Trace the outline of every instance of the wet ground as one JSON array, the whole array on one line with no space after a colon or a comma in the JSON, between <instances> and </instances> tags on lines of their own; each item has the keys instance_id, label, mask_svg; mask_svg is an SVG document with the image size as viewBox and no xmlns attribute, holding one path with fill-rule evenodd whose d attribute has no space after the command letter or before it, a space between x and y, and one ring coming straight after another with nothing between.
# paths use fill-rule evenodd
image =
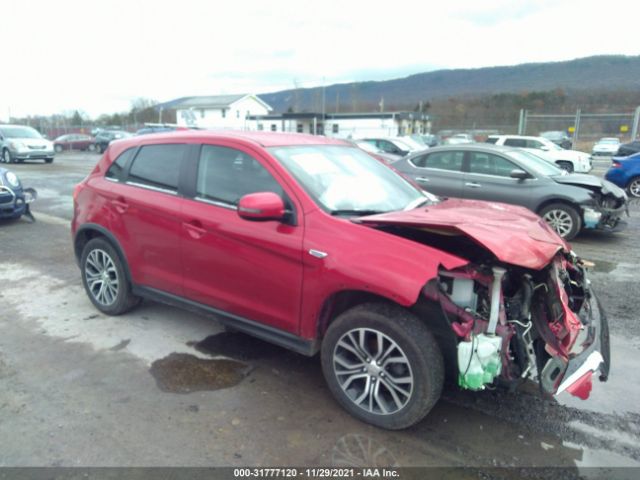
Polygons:
<instances>
[{"instance_id":1,"label":"wet ground","mask_svg":"<svg viewBox=\"0 0 640 480\"><path fill-rule=\"evenodd\" d=\"M636 279L640 255L640 206L633 206L628 230L615 235L583 234L573 243L577 253L595 263L591 279L610 317L612 342L612 369L609 383L595 383L591 398L585 402L563 393L555 400L541 398L533 387L512 394L504 391L462 392L449 388L424 422L404 432L387 432L358 422L338 407L324 385L318 358L303 357L244 335L225 331L216 320L147 301L134 311L121 317L106 317L95 310L84 293L70 245L71 192L74 186L92 167L99 156L91 154L61 154L52 165L30 164L11 166L27 185L37 188L41 198L34 204L35 224L19 221L0 224L0 466L211 466L215 465L458 466L560 466L570 468L568 475L590 474L589 466L640 467L640 332L637 313L640 306L640 287ZM598 159L596 173L603 173L607 161ZM638 471L622 470L621 476Z\"/></svg>"}]
</instances>

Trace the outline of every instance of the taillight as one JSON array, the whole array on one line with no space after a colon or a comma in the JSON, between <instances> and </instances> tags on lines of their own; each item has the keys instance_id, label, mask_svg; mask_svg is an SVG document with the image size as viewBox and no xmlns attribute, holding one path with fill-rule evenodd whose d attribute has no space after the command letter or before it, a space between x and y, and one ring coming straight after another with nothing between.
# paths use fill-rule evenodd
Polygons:
<instances>
[{"instance_id":1,"label":"taillight","mask_svg":"<svg viewBox=\"0 0 640 480\"><path fill-rule=\"evenodd\" d=\"M621 168L622 166L622 164L618 161L612 161L612 168Z\"/></svg>"}]
</instances>

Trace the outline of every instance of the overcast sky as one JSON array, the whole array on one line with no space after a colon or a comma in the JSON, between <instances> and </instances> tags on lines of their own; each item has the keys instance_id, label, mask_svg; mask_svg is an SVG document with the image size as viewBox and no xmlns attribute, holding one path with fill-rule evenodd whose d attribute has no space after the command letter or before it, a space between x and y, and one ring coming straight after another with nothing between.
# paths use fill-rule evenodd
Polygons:
<instances>
[{"instance_id":1,"label":"overcast sky","mask_svg":"<svg viewBox=\"0 0 640 480\"><path fill-rule=\"evenodd\" d=\"M599 54L640 55L637 24L639 6L632 0L483 0L425 1L295 0L174 1L8 0L2 2L0 37L2 65L0 69L0 120L13 116L59 113L77 108L92 116L128 110L132 99L142 97L164 101L182 96L230 93L263 93L301 86L305 87L353 81L389 79L441 68L468 68L570 59Z\"/></svg>"}]
</instances>

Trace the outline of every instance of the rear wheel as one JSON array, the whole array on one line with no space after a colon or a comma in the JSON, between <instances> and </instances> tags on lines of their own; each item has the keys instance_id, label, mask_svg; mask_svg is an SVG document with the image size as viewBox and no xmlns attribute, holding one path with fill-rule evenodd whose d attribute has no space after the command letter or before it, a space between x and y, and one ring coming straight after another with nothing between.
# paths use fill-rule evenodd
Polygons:
<instances>
[{"instance_id":1,"label":"rear wheel","mask_svg":"<svg viewBox=\"0 0 640 480\"><path fill-rule=\"evenodd\" d=\"M410 312L395 305L370 303L357 306L343 313L332 322L323 340L321 353L323 373L330 389L337 401L350 413L361 420L383 428L400 429L408 427L422 420L436 403L441 394L444 376L443 359L438 345L426 325Z\"/></svg>"},{"instance_id":2,"label":"rear wheel","mask_svg":"<svg viewBox=\"0 0 640 480\"><path fill-rule=\"evenodd\" d=\"M49 157L51 158L45 158L45 162L48 163L52 163L54 159L55 158Z\"/></svg>"},{"instance_id":3,"label":"rear wheel","mask_svg":"<svg viewBox=\"0 0 640 480\"><path fill-rule=\"evenodd\" d=\"M629 195L635 198L640 198L640 177L635 177L631 179L627 185L627 191Z\"/></svg>"},{"instance_id":4,"label":"rear wheel","mask_svg":"<svg viewBox=\"0 0 640 480\"><path fill-rule=\"evenodd\" d=\"M131 287L126 275L124 266L118 254L111 244L103 238L94 238L87 243L83 250L81 258L81 270L83 283L87 294L96 308L104 313L111 315L119 315L128 311L139 303L139 298L131 294Z\"/></svg>"},{"instance_id":5,"label":"rear wheel","mask_svg":"<svg viewBox=\"0 0 640 480\"><path fill-rule=\"evenodd\" d=\"M541 210L539 214L559 236L566 240L570 240L574 238L581 229L581 219L576 209L568 205L560 203L557 203L548 205Z\"/></svg>"}]
</instances>

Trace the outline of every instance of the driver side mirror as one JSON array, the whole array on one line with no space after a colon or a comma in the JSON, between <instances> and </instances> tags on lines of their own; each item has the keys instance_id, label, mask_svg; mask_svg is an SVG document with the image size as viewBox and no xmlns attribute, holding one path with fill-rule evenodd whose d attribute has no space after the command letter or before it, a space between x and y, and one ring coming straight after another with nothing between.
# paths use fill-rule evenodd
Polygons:
<instances>
[{"instance_id":1,"label":"driver side mirror","mask_svg":"<svg viewBox=\"0 0 640 480\"><path fill-rule=\"evenodd\" d=\"M522 180L529 178L531 178L531 175L525 171L520 169L515 169L510 172L510 177L515 179Z\"/></svg>"},{"instance_id":2,"label":"driver side mirror","mask_svg":"<svg viewBox=\"0 0 640 480\"><path fill-rule=\"evenodd\" d=\"M258 221L279 220L283 220L286 213L284 202L280 196L272 192L259 192L257 193L247 194L239 199L237 211L239 216L246 220Z\"/></svg>"}]
</instances>

